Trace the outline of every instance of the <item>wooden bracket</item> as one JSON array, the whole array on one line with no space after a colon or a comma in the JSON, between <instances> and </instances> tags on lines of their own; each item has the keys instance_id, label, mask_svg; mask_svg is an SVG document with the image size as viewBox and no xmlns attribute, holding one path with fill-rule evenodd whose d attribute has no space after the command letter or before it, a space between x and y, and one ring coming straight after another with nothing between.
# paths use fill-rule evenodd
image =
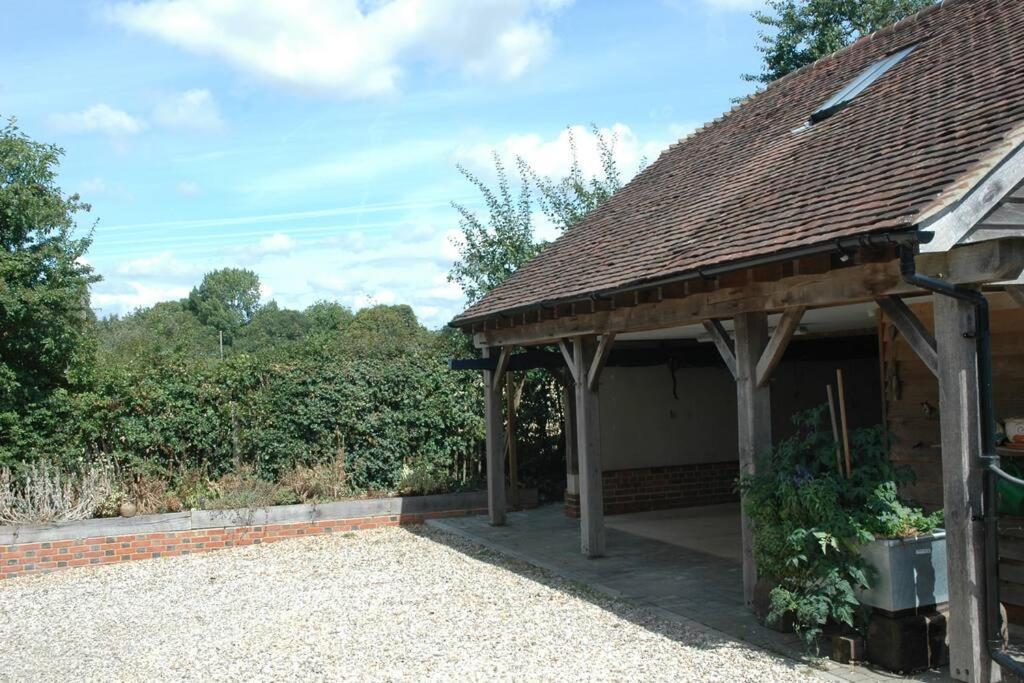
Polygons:
<instances>
[{"instance_id":1,"label":"wooden bracket","mask_svg":"<svg viewBox=\"0 0 1024 683\"><path fill-rule=\"evenodd\" d=\"M790 341L797 330L800 322L807 307L800 306L786 309L783 313L756 367L756 380L757 386L763 386L767 383L782 357Z\"/></svg>"},{"instance_id":2,"label":"wooden bracket","mask_svg":"<svg viewBox=\"0 0 1024 683\"><path fill-rule=\"evenodd\" d=\"M737 367L734 347L731 339L719 320L712 319L703 321L704 326L718 350L722 358L735 380L737 376Z\"/></svg>"},{"instance_id":3,"label":"wooden bracket","mask_svg":"<svg viewBox=\"0 0 1024 683\"><path fill-rule=\"evenodd\" d=\"M894 296L879 297L876 301L880 308L891 321L895 327L903 336L911 348L934 376L938 377L938 355L935 337L929 332L901 298Z\"/></svg>"},{"instance_id":4,"label":"wooden bracket","mask_svg":"<svg viewBox=\"0 0 1024 683\"><path fill-rule=\"evenodd\" d=\"M564 339L558 339L558 345L559 349L565 361L571 378L574 383L578 383L579 379L577 376L573 355L566 340Z\"/></svg>"},{"instance_id":5,"label":"wooden bracket","mask_svg":"<svg viewBox=\"0 0 1024 683\"><path fill-rule=\"evenodd\" d=\"M781 318L756 365L756 386L764 386L782 358L789 342L797 330L806 307L799 306L787 309L783 312ZM734 379L738 378L737 363L733 341L719 320L704 320L703 324L723 359Z\"/></svg>"},{"instance_id":6,"label":"wooden bracket","mask_svg":"<svg viewBox=\"0 0 1024 683\"><path fill-rule=\"evenodd\" d=\"M504 381L504 377L507 369L511 354L512 346L502 346L495 368L492 375L492 387L495 392L499 392L502 388Z\"/></svg>"},{"instance_id":7,"label":"wooden bracket","mask_svg":"<svg viewBox=\"0 0 1024 683\"><path fill-rule=\"evenodd\" d=\"M601 336L599 344L590 368L588 374L587 380L589 389L593 391L597 389L600 375L605 365L616 336L615 332L610 332Z\"/></svg>"}]
</instances>

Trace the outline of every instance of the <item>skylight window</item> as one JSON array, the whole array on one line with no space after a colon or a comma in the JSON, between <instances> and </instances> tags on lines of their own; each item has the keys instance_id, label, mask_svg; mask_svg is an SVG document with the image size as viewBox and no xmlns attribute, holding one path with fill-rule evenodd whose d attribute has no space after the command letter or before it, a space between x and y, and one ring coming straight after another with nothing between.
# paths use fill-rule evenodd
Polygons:
<instances>
[{"instance_id":1,"label":"skylight window","mask_svg":"<svg viewBox=\"0 0 1024 683\"><path fill-rule=\"evenodd\" d=\"M808 122L812 124L825 120L845 107L856 97L879 78L909 55L918 46L912 45L882 59L869 67L811 114Z\"/></svg>"}]
</instances>

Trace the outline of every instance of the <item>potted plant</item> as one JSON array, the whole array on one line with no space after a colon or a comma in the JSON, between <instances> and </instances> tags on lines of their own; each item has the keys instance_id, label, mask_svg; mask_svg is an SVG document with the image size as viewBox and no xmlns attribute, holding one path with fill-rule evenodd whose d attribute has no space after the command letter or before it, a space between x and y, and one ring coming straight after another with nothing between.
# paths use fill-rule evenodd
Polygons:
<instances>
[{"instance_id":1,"label":"potted plant","mask_svg":"<svg viewBox=\"0 0 1024 683\"><path fill-rule=\"evenodd\" d=\"M789 621L811 650L817 650L817 640L828 623L863 634L870 609L859 597L872 595L873 587L882 585L877 575L891 570L889 565L876 566L870 549L876 542L876 536L897 535L900 530L934 531L940 522L939 515L929 517L898 500L898 485L911 479L911 472L890 463L881 427L854 430L850 435L853 466L847 472L837 458L837 444L832 432L823 428L826 405L794 416L796 433L765 454L757 463L756 474L742 476L738 486L744 494L744 509L754 526L754 553L760 575L772 583L767 620L773 622Z\"/></svg>"}]
</instances>

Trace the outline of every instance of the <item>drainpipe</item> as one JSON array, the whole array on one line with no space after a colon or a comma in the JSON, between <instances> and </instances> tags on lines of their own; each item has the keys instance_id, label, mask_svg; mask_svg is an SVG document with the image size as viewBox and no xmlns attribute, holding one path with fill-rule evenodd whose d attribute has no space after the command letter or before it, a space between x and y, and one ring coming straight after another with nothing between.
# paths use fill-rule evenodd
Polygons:
<instances>
[{"instance_id":1,"label":"drainpipe","mask_svg":"<svg viewBox=\"0 0 1024 683\"><path fill-rule=\"evenodd\" d=\"M1011 476L1000 468L1000 460L995 448L995 414L993 404L991 352L991 340L988 302L983 294L974 290L957 286L940 279L919 275L916 271L913 249L904 246L900 248L900 268L903 279L910 284L932 292L970 302L976 310L975 335L977 354L981 432L981 457L983 468L983 519L985 526L985 574L986 578L985 601L989 654L992 660L1019 677L1024 677L1024 664L1013 659L1005 649L1001 636L1002 622L999 598L998 564L999 558L998 539L997 483L1000 478L1024 487L1024 480Z\"/></svg>"}]
</instances>

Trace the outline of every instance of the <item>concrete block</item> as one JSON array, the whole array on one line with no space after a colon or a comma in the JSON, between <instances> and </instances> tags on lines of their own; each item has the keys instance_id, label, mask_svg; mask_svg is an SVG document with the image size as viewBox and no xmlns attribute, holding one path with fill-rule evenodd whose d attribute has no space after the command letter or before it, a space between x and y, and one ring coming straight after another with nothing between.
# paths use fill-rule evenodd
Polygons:
<instances>
[{"instance_id":1,"label":"concrete block","mask_svg":"<svg viewBox=\"0 0 1024 683\"><path fill-rule=\"evenodd\" d=\"M830 658L834 661L841 663L848 664L865 661L866 657L866 642L864 638L855 634L837 634L832 637L832 648Z\"/></svg>"}]
</instances>

